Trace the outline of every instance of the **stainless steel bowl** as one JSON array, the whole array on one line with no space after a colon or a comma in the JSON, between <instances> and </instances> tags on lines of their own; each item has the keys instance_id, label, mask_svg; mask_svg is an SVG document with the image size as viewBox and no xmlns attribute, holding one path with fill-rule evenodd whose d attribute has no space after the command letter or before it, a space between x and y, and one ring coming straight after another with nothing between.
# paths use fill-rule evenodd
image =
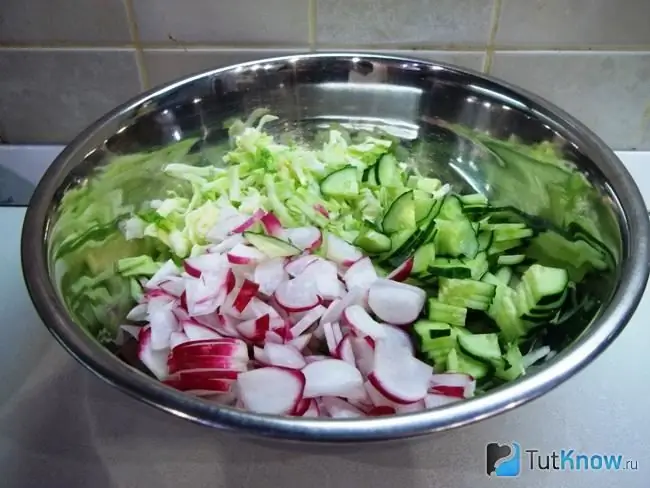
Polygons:
<instances>
[{"instance_id":1,"label":"stainless steel bowl","mask_svg":"<svg viewBox=\"0 0 650 488\"><path fill-rule=\"evenodd\" d=\"M643 200L633 180L614 154L596 135L571 116L537 96L503 82L461 68L418 60L350 53L346 54L317 54L261 60L206 72L157 88L122 105L82 132L53 163L39 184L26 215L22 239L22 263L29 292L38 311L50 331L75 358L100 377L130 395L167 412L206 425L284 439L318 441L365 441L407 437L458 427L510 410L551 390L594 360L624 328L640 299L648 277L649 247L649 225ZM379 127L400 136L407 145L418 139L415 164L505 203L536 185L528 210L536 209L544 179L532 165L505 163L498 153L498 141L516 137L522 147L548 140L570 165L575 165L594 185L586 194L591 218L616 256L617 268L596 285L602 307L582 325L585 329L562 352L533 373L479 397L442 408L413 414L358 420L312 420L263 416L217 405L170 389L120 359L85 330L91 325L76 315L77 323L59 292L61 273L52 259L57 227L63 217L59 205L66 191L94 177L94 169L111 163L115 155L134 154L128 176L123 178L126 203L137 203L163 192L166 182L141 152L169 146L192 138L191 154L214 150L228 137L222 123L233 116L245 117L259 107L267 107L287 123L276 128L279 132L292 131L309 140L317 128L336 122L363 128ZM168 162L176 157L171 149L164 158L159 150L157 163ZM571 219L559 214L560 224Z\"/></svg>"}]
</instances>

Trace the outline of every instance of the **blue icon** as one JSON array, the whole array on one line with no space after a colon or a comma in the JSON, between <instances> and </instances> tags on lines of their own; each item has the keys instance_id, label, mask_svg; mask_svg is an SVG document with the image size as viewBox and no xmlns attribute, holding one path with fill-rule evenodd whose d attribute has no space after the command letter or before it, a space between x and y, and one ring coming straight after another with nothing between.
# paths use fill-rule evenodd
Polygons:
<instances>
[{"instance_id":1,"label":"blue icon","mask_svg":"<svg viewBox=\"0 0 650 488\"><path fill-rule=\"evenodd\" d=\"M510 444L501 444L493 442L486 445L486 471L488 476L507 477L515 477L519 475L521 470L521 450L518 443L514 442Z\"/></svg>"}]
</instances>

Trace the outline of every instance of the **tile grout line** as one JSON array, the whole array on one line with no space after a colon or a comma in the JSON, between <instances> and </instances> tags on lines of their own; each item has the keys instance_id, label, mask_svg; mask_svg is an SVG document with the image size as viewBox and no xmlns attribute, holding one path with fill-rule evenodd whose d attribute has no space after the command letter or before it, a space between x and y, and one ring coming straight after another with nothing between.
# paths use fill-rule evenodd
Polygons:
<instances>
[{"instance_id":1,"label":"tile grout line","mask_svg":"<svg viewBox=\"0 0 650 488\"><path fill-rule=\"evenodd\" d=\"M317 0L309 0L308 15L308 42L310 51L316 51L317 29Z\"/></svg>"},{"instance_id":2,"label":"tile grout line","mask_svg":"<svg viewBox=\"0 0 650 488\"><path fill-rule=\"evenodd\" d=\"M487 45L485 53L483 68L483 73L489 74L492 66L494 51L494 46L499 24L499 20L502 4L502 0L494 0L494 3L492 13L491 26Z\"/></svg>"},{"instance_id":3,"label":"tile grout line","mask_svg":"<svg viewBox=\"0 0 650 488\"><path fill-rule=\"evenodd\" d=\"M140 41L139 29L137 24L135 12L133 4L133 0L123 0L127 18L128 25L132 41L135 48L135 57L140 81L141 89L146 91L149 87L149 82L148 75L144 61L143 47Z\"/></svg>"}]
</instances>

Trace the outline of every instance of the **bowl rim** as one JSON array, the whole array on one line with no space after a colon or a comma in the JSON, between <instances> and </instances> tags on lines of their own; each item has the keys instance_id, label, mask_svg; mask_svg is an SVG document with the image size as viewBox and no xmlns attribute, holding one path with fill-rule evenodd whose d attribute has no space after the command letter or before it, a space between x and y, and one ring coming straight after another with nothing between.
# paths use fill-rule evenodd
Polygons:
<instances>
[{"instance_id":1,"label":"bowl rim","mask_svg":"<svg viewBox=\"0 0 650 488\"><path fill-rule=\"evenodd\" d=\"M68 144L47 170L34 192L25 216L21 240L21 259L26 286L39 316L57 341L78 361L102 379L140 401L200 424L279 439L326 442L352 442L384 440L411 437L467 425L503 413L537 398L553 389L577 373L604 351L624 328L640 301L647 281L650 256L650 226L643 198L632 177L611 149L595 134L575 118L541 97L494 77L449 64L415 58L359 52L324 52L307 54L296 54L255 60L204 71L155 87L122 104L93 123ZM70 171L73 161L83 159L82 151L91 137L111 121L154 99L200 79L259 64L280 63L328 58L349 60L353 58L390 63L416 62L425 68L447 70L471 77L509 90L528 102L530 110L540 115L553 114L553 120L591 155L598 155L594 162L605 175L618 200L627 233L622 233L623 257L619 281L609 306L572 345L558 354L548 366L484 395L436 409L384 417L356 419L311 419L262 415L214 404L172 389L121 361L69 318L48 276L45 238L50 206L63 179Z\"/></svg>"}]
</instances>

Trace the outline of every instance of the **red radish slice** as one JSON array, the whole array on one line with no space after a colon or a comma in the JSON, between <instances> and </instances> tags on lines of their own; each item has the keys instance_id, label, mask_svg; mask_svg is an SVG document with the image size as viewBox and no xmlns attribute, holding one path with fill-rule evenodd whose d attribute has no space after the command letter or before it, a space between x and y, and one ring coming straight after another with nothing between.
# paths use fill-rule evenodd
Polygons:
<instances>
[{"instance_id":1,"label":"red radish slice","mask_svg":"<svg viewBox=\"0 0 650 488\"><path fill-rule=\"evenodd\" d=\"M209 247L207 252L219 254L227 252L234 248L237 244L241 244L245 243L244 237L240 234L236 234L228 237L220 243Z\"/></svg>"},{"instance_id":2,"label":"red radish slice","mask_svg":"<svg viewBox=\"0 0 650 488\"><path fill-rule=\"evenodd\" d=\"M294 347L288 344L283 344L267 343L264 348L265 354L271 366L284 367L294 369L301 369L307 365L301 353Z\"/></svg>"},{"instance_id":3,"label":"red radish slice","mask_svg":"<svg viewBox=\"0 0 650 488\"><path fill-rule=\"evenodd\" d=\"M414 259L413 257L409 257L407 260L390 273L386 278L386 279L400 282L406 280L410 275L413 267Z\"/></svg>"},{"instance_id":4,"label":"red radish slice","mask_svg":"<svg viewBox=\"0 0 650 488\"><path fill-rule=\"evenodd\" d=\"M304 416L304 415L315 400L303 398L303 399L299 401L295 409L293 413L292 411L292 415L297 416Z\"/></svg>"},{"instance_id":5,"label":"red radish slice","mask_svg":"<svg viewBox=\"0 0 650 488\"><path fill-rule=\"evenodd\" d=\"M298 337L311 327L315 322L319 320L326 311L325 307L319 305L306 312L304 316L291 328L291 333L293 337Z\"/></svg>"},{"instance_id":6,"label":"red radish slice","mask_svg":"<svg viewBox=\"0 0 650 488\"><path fill-rule=\"evenodd\" d=\"M420 401L404 405L396 405L395 407L397 414L409 413L413 413L421 411L425 409L425 400L420 400Z\"/></svg>"},{"instance_id":7,"label":"red radish slice","mask_svg":"<svg viewBox=\"0 0 650 488\"><path fill-rule=\"evenodd\" d=\"M334 354L337 346L337 342L334 335L333 327L331 323L323 323L323 329L324 335L328 349L330 354Z\"/></svg>"},{"instance_id":8,"label":"red radish slice","mask_svg":"<svg viewBox=\"0 0 650 488\"><path fill-rule=\"evenodd\" d=\"M318 227L302 227L287 229L284 230L282 234L284 239L286 239L294 246L301 250L310 252L314 251L320 247L323 241L322 234Z\"/></svg>"},{"instance_id":9,"label":"red radish slice","mask_svg":"<svg viewBox=\"0 0 650 488\"><path fill-rule=\"evenodd\" d=\"M385 337L384 338L385 343L393 347L403 348L409 354L413 355L414 351L413 344L407 332L400 328L389 324L384 324Z\"/></svg>"},{"instance_id":10,"label":"red radish slice","mask_svg":"<svg viewBox=\"0 0 650 488\"><path fill-rule=\"evenodd\" d=\"M229 295L231 292L235 287L237 282L236 277L234 273L231 269L229 269L226 275L225 283L226 291Z\"/></svg>"},{"instance_id":11,"label":"red radish slice","mask_svg":"<svg viewBox=\"0 0 650 488\"><path fill-rule=\"evenodd\" d=\"M266 333L265 337L265 341L268 343L284 344L284 340L282 336L275 331L270 330Z\"/></svg>"},{"instance_id":12,"label":"red radish slice","mask_svg":"<svg viewBox=\"0 0 650 488\"><path fill-rule=\"evenodd\" d=\"M285 321L282 327L275 330L275 331L282 339L283 343L287 343L289 342L294 338L291 332L291 324L289 321Z\"/></svg>"},{"instance_id":13,"label":"red radish slice","mask_svg":"<svg viewBox=\"0 0 650 488\"><path fill-rule=\"evenodd\" d=\"M354 367L344 361L336 359L327 359L308 364L302 371L306 380L304 392L304 397L337 396L345 397L363 386L363 379L360 372Z\"/></svg>"},{"instance_id":14,"label":"red radish slice","mask_svg":"<svg viewBox=\"0 0 650 488\"><path fill-rule=\"evenodd\" d=\"M141 326L127 325L121 325L119 329L126 333L132 337L136 339L138 339L142 328Z\"/></svg>"},{"instance_id":15,"label":"red radish slice","mask_svg":"<svg viewBox=\"0 0 650 488\"><path fill-rule=\"evenodd\" d=\"M270 322L270 318L268 314L266 314L256 319L252 319L241 322L234 326L241 335L243 337L253 342L260 342L264 340L266 336L266 332L269 330Z\"/></svg>"},{"instance_id":16,"label":"red radish slice","mask_svg":"<svg viewBox=\"0 0 650 488\"><path fill-rule=\"evenodd\" d=\"M294 279L282 283L276 290L274 294L275 299L280 306L289 312L297 312L309 310L316 307L320 304L320 299L314 286L309 283L302 282L298 282Z\"/></svg>"},{"instance_id":17,"label":"red radish slice","mask_svg":"<svg viewBox=\"0 0 650 488\"><path fill-rule=\"evenodd\" d=\"M253 356L256 361L263 366L269 366L269 360L263 348L257 346L253 346Z\"/></svg>"},{"instance_id":18,"label":"red radish slice","mask_svg":"<svg viewBox=\"0 0 650 488\"><path fill-rule=\"evenodd\" d=\"M177 297L181 296L185 290L185 284L183 278L179 276L178 277L170 277L160 282L158 286L164 291L170 295Z\"/></svg>"},{"instance_id":19,"label":"red radish slice","mask_svg":"<svg viewBox=\"0 0 650 488\"><path fill-rule=\"evenodd\" d=\"M426 298L426 291L412 286L384 280L377 280L370 288L368 294L368 304L373 313L381 320L388 323L400 325L409 324L415 321L418 317L424 305Z\"/></svg>"},{"instance_id":20,"label":"red radish slice","mask_svg":"<svg viewBox=\"0 0 650 488\"><path fill-rule=\"evenodd\" d=\"M343 316L344 322L350 325L356 332L362 336L369 336L374 339L378 339L386 337L385 325L376 322L360 305L353 305L345 309Z\"/></svg>"},{"instance_id":21,"label":"red radish slice","mask_svg":"<svg viewBox=\"0 0 650 488\"><path fill-rule=\"evenodd\" d=\"M357 287L363 290L366 290L379 278L369 257L365 257L354 263L344 274L343 278L348 289L351 289Z\"/></svg>"},{"instance_id":22,"label":"red radish slice","mask_svg":"<svg viewBox=\"0 0 650 488\"><path fill-rule=\"evenodd\" d=\"M252 216L247 219L241 224L233 228L231 232L235 234L242 233L249 229L264 217L265 213L263 209L259 209L254 212Z\"/></svg>"},{"instance_id":23,"label":"red radish slice","mask_svg":"<svg viewBox=\"0 0 650 488\"><path fill-rule=\"evenodd\" d=\"M222 356L211 356L207 355L201 356L176 358L173 354L168 360L169 373L173 374L180 371L191 371L200 372L209 371L216 372L217 375L224 371L229 372L223 374L232 376L233 373L242 372L248 370L248 361L244 361ZM230 379L236 379L236 374L235 377Z\"/></svg>"},{"instance_id":24,"label":"red radish slice","mask_svg":"<svg viewBox=\"0 0 650 488\"><path fill-rule=\"evenodd\" d=\"M339 298L345 294L345 288L338 278L336 265L330 261L319 260L309 265L296 279L302 283L304 282L315 283L318 295L325 300L331 300Z\"/></svg>"},{"instance_id":25,"label":"red radish slice","mask_svg":"<svg viewBox=\"0 0 650 488\"><path fill-rule=\"evenodd\" d=\"M171 346L169 342L171 333L176 331L180 331L179 323L170 308L159 308L149 314L150 338L150 347L154 350L168 349Z\"/></svg>"},{"instance_id":26,"label":"red radish slice","mask_svg":"<svg viewBox=\"0 0 650 488\"><path fill-rule=\"evenodd\" d=\"M374 387L370 381L366 381L364 384L364 387L372 403L377 407L389 407L394 410L399 404L392 401L387 398L378 390Z\"/></svg>"},{"instance_id":27,"label":"red radish slice","mask_svg":"<svg viewBox=\"0 0 650 488\"><path fill-rule=\"evenodd\" d=\"M314 204L313 208L318 212L322 214L324 217L329 218L329 213L325 207L323 205L319 204Z\"/></svg>"},{"instance_id":28,"label":"red radish slice","mask_svg":"<svg viewBox=\"0 0 650 488\"><path fill-rule=\"evenodd\" d=\"M248 359L248 350L246 344L240 339L223 338L221 339L193 341L184 343L173 348L172 353L173 357L188 356L209 355L222 356L226 356L243 359Z\"/></svg>"},{"instance_id":29,"label":"red radish slice","mask_svg":"<svg viewBox=\"0 0 650 488\"><path fill-rule=\"evenodd\" d=\"M170 348L174 348L182 344L190 341L190 340L185 333L181 332L173 332L170 336Z\"/></svg>"},{"instance_id":30,"label":"red radish slice","mask_svg":"<svg viewBox=\"0 0 650 488\"><path fill-rule=\"evenodd\" d=\"M229 266L225 255L210 253L188 258L184 261L183 265L186 273L193 277L198 278L204 273L213 274L219 274Z\"/></svg>"},{"instance_id":31,"label":"red radish slice","mask_svg":"<svg viewBox=\"0 0 650 488\"><path fill-rule=\"evenodd\" d=\"M186 285L185 297L188 313L192 316L209 314L216 311L225 301L226 295L224 284L227 272L224 268L219 275L206 274L197 279L189 277L185 278L185 287Z\"/></svg>"},{"instance_id":32,"label":"red radish slice","mask_svg":"<svg viewBox=\"0 0 650 488\"><path fill-rule=\"evenodd\" d=\"M356 288L351 288L340 300L336 300L331 303L326 312L321 319L321 323L330 322L337 322L341 320L341 317L345 309L352 305L358 304L363 298L363 290Z\"/></svg>"},{"instance_id":33,"label":"red radish slice","mask_svg":"<svg viewBox=\"0 0 650 488\"><path fill-rule=\"evenodd\" d=\"M254 281L259 284L259 292L267 296L271 296L282 282L286 281L290 278L284 267L285 262L284 258L273 258L262 262L256 266L253 277Z\"/></svg>"},{"instance_id":34,"label":"red radish slice","mask_svg":"<svg viewBox=\"0 0 650 488\"><path fill-rule=\"evenodd\" d=\"M227 253L228 263L236 265L246 265L258 263L266 259L266 256L260 251L253 247L242 244L238 244Z\"/></svg>"},{"instance_id":35,"label":"red radish slice","mask_svg":"<svg viewBox=\"0 0 650 488\"><path fill-rule=\"evenodd\" d=\"M293 412L302 398L305 385L305 377L301 371L272 367L266 367L240 374L237 381L239 394L245 408L253 412L267 414L286 415Z\"/></svg>"},{"instance_id":36,"label":"red radish slice","mask_svg":"<svg viewBox=\"0 0 650 488\"><path fill-rule=\"evenodd\" d=\"M367 414L369 416L383 416L394 415L396 412L395 408L391 406L385 405L387 406L376 406L369 410Z\"/></svg>"},{"instance_id":37,"label":"red radish slice","mask_svg":"<svg viewBox=\"0 0 650 488\"><path fill-rule=\"evenodd\" d=\"M217 339L222 338L222 336L214 330L202 324L190 321L185 321L182 323L183 331L190 340L194 340Z\"/></svg>"},{"instance_id":38,"label":"red radish slice","mask_svg":"<svg viewBox=\"0 0 650 488\"><path fill-rule=\"evenodd\" d=\"M146 321L147 317L147 311L148 307L146 303L142 303L137 305L127 314L126 319L132 321L137 322Z\"/></svg>"},{"instance_id":39,"label":"red radish slice","mask_svg":"<svg viewBox=\"0 0 650 488\"><path fill-rule=\"evenodd\" d=\"M197 396L203 396L216 393L229 393L233 388L235 381L231 379L227 379L192 377L180 377L178 378L170 378L164 381L163 383L178 390L194 394Z\"/></svg>"},{"instance_id":40,"label":"red radish slice","mask_svg":"<svg viewBox=\"0 0 650 488\"><path fill-rule=\"evenodd\" d=\"M320 416L321 414L319 406L317 401L313 399L309 399L309 402L307 410L302 414L302 417L309 418L316 418Z\"/></svg>"},{"instance_id":41,"label":"red radish slice","mask_svg":"<svg viewBox=\"0 0 650 488\"><path fill-rule=\"evenodd\" d=\"M359 250L339 237L331 233L327 233L325 240L326 254L326 258L340 264L347 266L351 265L363 257L363 256Z\"/></svg>"},{"instance_id":42,"label":"red radish slice","mask_svg":"<svg viewBox=\"0 0 650 488\"><path fill-rule=\"evenodd\" d=\"M312 334L305 334L298 336L288 342L290 344L296 348L297 350L302 352L307 346L312 338Z\"/></svg>"},{"instance_id":43,"label":"red radish slice","mask_svg":"<svg viewBox=\"0 0 650 488\"><path fill-rule=\"evenodd\" d=\"M305 356L305 361L309 364L313 362L322 361L322 360L331 359L327 356L321 355L312 355L308 356Z\"/></svg>"},{"instance_id":44,"label":"red radish slice","mask_svg":"<svg viewBox=\"0 0 650 488\"><path fill-rule=\"evenodd\" d=\"M304 255L295 258L287 263L285 266L285 269L290 276L295 277L299 276L310 264L323 260L320 257L312 255Z\"/></svg>"},{"instance_id":45,"label":"red radish slice","mask_svg":"<svg viewBox=\"0 0 650 488\"><path fill-rule=\"evenodd\" d=\"M365 417L364 412L342 399L333 397L327 397L322 399L322 404L331 418L354 418Z\"/></svg>"},{"instance_id":46,"label":"red radish slice","mask_svg":"<svg viewBox=\"0 0 650 488\"><path fill-rule=\"evenodd\" d=\"M233 308L239 312L242 313L249 303L257 293L259 288L258 284L247 279L245 279L233 302Z\"/></svg>"},{"instance_id":47,"label":"red radish slice","mask_svg":"<svg viewBox=\"0 0 650 488\"><path fill-rule=\"evenodd\" d=\"M149 327L146 327L141 330L139 336L138 357L143 364L160 380L164 379L168 376L167 357L167 352L163 350L156 351L151 346L151 331Z\"/></svg>"},{"instance_id":48,"label":"red radish slice","mask_svg":"<svg viewBox=\"0 0 650 488\"><path fill-rule=\"evenodd\" d=\"M350 334L346 334L338 344L335 351L335 356L340 359L356 367L356 363L353 349L352 344L352 337Z\"/></svg>"},{"instance_id":49,"label":"red radish slice","mask_svg":"<svg viewBox=\"0 0 650 488\"><path fill-rule=\"evenodd\" d=\"M435 387L440 385L451 386L456 386L465 388L475 381L472 376L462 373L435 373L430 378L430 386Z\"/></svg>"},{"instance_id":50,"label":"red radish slice","mask_svg":"<svg viewBox=\"0 0 650 488\"><path fill-rule=\"evenodd\" d=\"M274 237L278 237L282 235L283 229L282 225L279 219L272 212L268 212L261 218L261 222L264 228L266 233Z\"/></svg>"},{"instance_id":51,"label":"red radish slice","mask_svg":"<svg viewBox=\"0 0 650 488\"><path fill-rule=\"evenodd\" d=\"M363 375L366 376L371 373L374 367L374 347L370 345L370 343L363 338L356 337L350 338L350 342L355 360L356 366Z\"/></svg>"},{"instance_id":52,"label":"red radish slice","mask_svg":"<svg viewBox=\"0 0 650 488\"><path fill-rule=\"evenodd\" d=\"M145 283L144 287L150 289L157 287L160 282L165 280L172 276L179 276L179 270L175 263L171 260L166 261L152 277Z\"/></svg>"},{"instance_id":53,"label":"red radish slice","mask_svg":"<svg viewBox=\"0 0 650 488\"><path fill-rule=\"evenodd\" d=\"M460 386L453 386L439 385L428 389L429 393L444 395L449 397L460 398L465 398L465 388Z\"/></svg>"},{"instance_id":54,"label":"red radish slice","mask_svg":"<svg viewBox=\"0 0 650 488\"><path fill-rule=\"evenodd\" d=\"M429 385L430 377L433 371L432 367L413 357L401 350L397 350L387 345L382 339L376 342L373 372L367 377L374 387L390 400L402 404L412 403L421 400L426 396Z\"/></svg>"},{"instance_id":55,"label":"red radish slice","mask_svg":"<svg viewBox=\"0 0 650 488\"><path fill-rule=\"evenodd\" d=\"M430 409L431 408L435 408L441 406L447 405L455 402L459 400L458 398L452 397L445 395L428 393L424 400L425 407Z\"/></svg>"}]
</instances>

